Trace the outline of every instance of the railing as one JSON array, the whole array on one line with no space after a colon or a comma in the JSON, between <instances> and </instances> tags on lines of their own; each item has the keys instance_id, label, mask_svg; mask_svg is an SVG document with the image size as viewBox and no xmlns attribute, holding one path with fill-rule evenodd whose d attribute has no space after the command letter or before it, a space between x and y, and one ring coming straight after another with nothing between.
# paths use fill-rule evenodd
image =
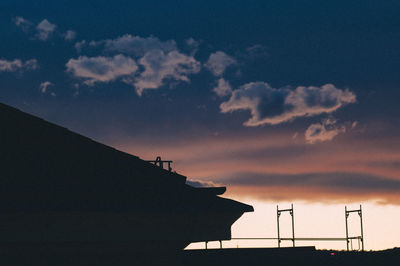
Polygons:
<instances>
[{"instance_id":1,"label":"railing","mask_svg":"<svg viewBox=\"0 0 400 266\"><path fill-rule=\"evenodd\" d=\"M354 237L347 237L349 238L344 237L340 238L340 237L310 238L306 237L296 237L294 240L297 241L345 241L350 244L350 249L347 250L354 250L353 247L353 241L351 240L358 240L358 249L356 249L356 251L363 250L362 244L362 237L360 236L356 236ZM211 242L219 242L221 250L223 247L223 242L238 240L272 240L276 241L280 239L282 241L293 241L293 239L294 238L290 238L264 237L247 237L249 238L242 237L238 237L236 238L231 238L231 240L229 240L209 241L205 242L205 249L208 249L208 243ZM280 245L277 247L280 248Z\"/></svg>"},{"instance_id":2,"label":"railing","mask_svg":"<svg viewBox=\"0 0 400 266\"><path fill-rule=\"evenodd\" d=\"M168 166L167 170L171 172L172 171L171 164L172 163L174 162L170 160L162 160L160 156L158 156L157 155L156 160L149 160L146 162L152 163L157 166L163 169L164 169L164 164L165 162Z\"/></svg>"}]
</instances>

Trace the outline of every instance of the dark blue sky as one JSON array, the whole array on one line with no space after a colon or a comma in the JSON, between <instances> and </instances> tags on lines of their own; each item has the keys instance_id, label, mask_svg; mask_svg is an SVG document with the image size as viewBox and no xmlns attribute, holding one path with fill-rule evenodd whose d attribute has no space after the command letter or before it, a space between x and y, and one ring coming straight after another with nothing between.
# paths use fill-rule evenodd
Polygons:
<instances>
[{"instance_id":1,"label":"dark blue sky","mask_svg":"<svg viewBox=\"0 0 400 266\"><path fill-rule=\"evenodd\" d=\"M195 58L204 63L212 52L223 51L237 59L238 65L225 75L234 87L253 81L266 81L274 87L308 85L320 86L329 82L340 88L349 88L357 94L357 107L348 107L355 118L379 119L399 115L397 106L400 62L400 19L398 15L400 4L396 1L284 1L77 1L1 1L1 57L10 60L16 58L27 59L36 57L40 66L39 70L19 75L7 73L0 73L3 88L1 94L3 101L41 115L56 122L69 125L90 134L87 123L92 127L113 121L117 127L125 127L134 120L141 121L150 119L156 122L169 121L168 117L191 124L206 124L212 127L221 122L228 125L241 124L237 119L233 122L225 115L217 114L220 101L214 100L211 90L216 79L204 71L192 77L190 84L179 83L174 91L161 88L140 99L130 87L120 83L98 85L96 89L80 88L80 97L72 97L70 76L65 73L67 60L78 57L73 45L76 41L110 39L127 34L145 37L152 35L163 41L175 40L180 50L184 51L184 41L191 37L201 43ZM59 32L71 29L77 32L76 39L66 43L62 38L54 36L45 42L35 40L16 26L13 20L18 15L36 24L45 19L56 25ZM51 80L57 93L56 99L42 96L36 89L43 80ZM263 46L261 52L253 56L246 54L246 49L255 45ZM88 50L81 54L94 56L99 54ZM205 105L207 110L196 108ZM240 69L240 77L234 74ZM88 121L76 122L84 119L86 115ZM31 106L23 108L24 102ZM168 97L173 101L166 101Z\"/></svg>"}]
</instances>

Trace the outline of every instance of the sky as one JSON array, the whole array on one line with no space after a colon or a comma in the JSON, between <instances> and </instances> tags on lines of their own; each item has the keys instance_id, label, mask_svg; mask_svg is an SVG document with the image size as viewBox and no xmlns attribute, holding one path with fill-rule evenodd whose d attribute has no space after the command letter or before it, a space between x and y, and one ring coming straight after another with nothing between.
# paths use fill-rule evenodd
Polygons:
<instances>
[{"instance_id":1,"label":"sky","mask_svg":"<svg viewBox=\"0 0 400 266\"><path fill-rule=\"evenodd\" d=\"M296 228L304 238L310 235L343 237L344 231L343 206L364 206L366 249L380 249L398 246L400 231L393 221L400 221L400 127L399 123L400 41L400 2L391 0L381 1L320 1L314 0L272 1L186 1L68 0L55 1L1 0L0 8L0 101L116 148L146 159L153 159L157 156L174 161L174 170L188 177L188 183L197 186L228 186L225 196L254 205L255 212L243 216L232 228L233 236L276 236L276 205L289 206L293 201L299 223ZM345 244L325 243L311 243L320 248L344 248Z\"/></svg>"}]
</instances>

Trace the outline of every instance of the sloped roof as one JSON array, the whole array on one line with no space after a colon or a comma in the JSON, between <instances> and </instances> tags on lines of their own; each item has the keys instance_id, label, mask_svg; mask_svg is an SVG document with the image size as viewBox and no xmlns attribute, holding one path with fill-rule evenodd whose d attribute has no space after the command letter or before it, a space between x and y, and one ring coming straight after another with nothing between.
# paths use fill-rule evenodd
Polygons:
<instances>
[{"instance_id":1,"label":"sloped roof","mask_svg":"<svg viewBox=\"0 0 400 266\"><path fill-rule=\"evenodd\" d=\"M179 174L162 169L135 156L122 152L56 125L8 106L0 103L0 211L29 210L103 210L150 209L189 208L195 205L199 208L207 208L212 201L214 207L227 208L239 212L252 211L252 207L238 202L221 198L215 203L216 195L224 192L224 188L197 189L185 184L186 177Z\"/></svg>"}]
</instances>

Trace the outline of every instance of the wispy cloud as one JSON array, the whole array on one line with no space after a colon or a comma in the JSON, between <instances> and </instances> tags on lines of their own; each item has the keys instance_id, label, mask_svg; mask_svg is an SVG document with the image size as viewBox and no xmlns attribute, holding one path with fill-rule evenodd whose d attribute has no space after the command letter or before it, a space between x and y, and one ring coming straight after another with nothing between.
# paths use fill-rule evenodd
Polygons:
<instances>
[{"instance_id":1,"label":"wispy cloud","mask_svg":"<svg viewBox=\"0 0 400 266\"><path fill-rule=\"evenodd\" d=\"M344 201L348 202L356 200L367 201L377 201L382 204L400 204L399 196L400 194L400 180L377 175L368 174L361 172L315 172L296 174L262 173L240 173L241 177L234 177L226 181L230 184L228 192L239 195L266 200L295 200L327 202Z\"/></svg>"},{"instance_id":2,"label":"wispy cloud","mask_svg":"<svg viewBox=\"0 0 400 266\"><path fill-rule=\"evenodd\" d=\"M82 50L84 46L85 47L87 44L86 40L82 40L80 41L75 43L74 46L74 47L79 54Z\"/></svg>"},{"instance_id":3,"label":"wispy cloud","mask_svg":"<svg viewBox=\"0 0 400 266\"><path fill-rule=\"evenodd\" d=\"M311 124L307 129L305 133L305 138L307 142L307 143L312 144L319 142L323 142L332 140L335 137L339 134L342 133L346 132L346 127L343 125L338 125L336 121L337 120L330 119L326 119L319 123Z\"/></svg>"},{"instance_id":4,"label":"wispy cloud","mask_svg":"<svg viewBox=\"0 0 400 266\"><path fill-rule=\"evenodd\" d=\"M194 138L164 142L154 142L154 140L138 140L132 143L126 140L122 141L119 147L145 158L151 158L154 154L154 147L174 161L174 169L191 179L210 181L228 186L227 192L247 197L258 198L269 200L281 199L286 200L313 200L322 201L328 199L332 201L346 199L379 200L383 202L388 202L396 196L398 198L395 204L399 204L400 183L399 172L400 153L398 147L399 142L397 137L377 139L374 133L368 135L355 133L349 134L342 138L338 138L335 142L328 141L323 145L310 145L299 139L294 140L290 137L294 134L291 129L277 128L266 131L256 134L240 136L234 134Z\"/></svg>"},{"instance_id":5,"label":"wispy cloud","mask_svg":"<svg viewBox=\"0 0 400 266\"><path fill-rule=\"evenodd\" d=\"M76 37L76 32L72 30L67 30L63 35L64 39L67 41L71 41L75 39Z\"/></svg>"},{"instance_id":6,"label":"wispy cloud","mask_svg":"<svg viewBox=\"0 0 400 266\"><path fill-rule=\"evenodd\" d=\"M25 32L28 32L29 30L33 25L34 24L30 21L22 17L18 16L14 18L15 25L20 28Z\"/></svg>"},{"instance_id":7,"label":"wispy cloud","mask_svg":"<svg viewBox=\"0 0 400 266\"><path fill-rule=\"evenodd\" d=\"M81 56L77 59L71 59L66 63L67 71L73 75L78 78L83 78L85 85L92 85L97 82L110 82L122 77L134 74L137 71L138 67L134 60L129 57L122 55L116 55L112 57L102 57L104 56L93 57Z\"/></svg>"},{"instance_id":8,"label":"wispy cloud","mask_svg":"<svg viewBox=\"0 0 400 266\"><path fill-rule=\"evenodd\" d=\"M244 173L238 173L233 176L226 179L229 184L236 185L254 186L295 187L299 189L312 187L317 188L322 188L332 190L342 190L364 192L373 191L378 192L385 191L400 192L400 181L382 176L373 175L364 173L350 172L313 172L297 174L267 173L257 173L248 172Z\"/></svg>"},{"instance_id":9,"label":"wispy cloud","mask_svg":"<svg viewBox=\"0 0 400 266\"><path fill-rule=\"evenodd\" d=\"M160 50L166 53L177 50L176 42L173 40L161 41L157 38L152 36L148 37L143 37L127 34L122 36L115 39L109 39L98 41L91 41L90 44L92 46L99 46L103 45L105 50L109 52L115 52L122 53L133 56L138 57L144 56L147 52L155 50Z\"/></svg>"},{"instance_id":10,"label":"wispy cloud","mask_svg":"<svg viewBox=\"0 0 400 266\"><path fill-rule=\"evenodd\" d=\"M221 51L217 51L217 52L211 54L207 62L206 61L205 67L211 71L215 76L222 76L226 69L228 67L232 65L237 64L237 61L232 57Z\"/></svg>"},{"instance_id":11,"label":"wispy cloud","mask_svg":"<svg viewBox=\"0 0 400 266\"><path fill-rule=\"evenodd\" d=\"M36 59L32 59L25 61L25 62L20 59L16 59L10 60L0 59L0 72L12 72L30 70L34 70L40 67Z\"/></svg>"},{"instance_id":12,"label":"wispy cloud","mask_svg":"<svg viewBox=\"0 0 400 266\"><path fill-rule=\"evenodd\" d=\"M195 55L197 52L199 48L200 44L200 42L195 40L195 39L191 37L192 38L190 38L186 40L185 39L185 43L189 48L190 50L191 48L191 55Z\"/></svg>"},{"instance_id":13,"label":"wispy cloud","mask_svg":"<svg viewBox=\"0 0 400 266\"><path fill-rule=\"evenodd\" d=\"M46 94L46 93L50 93L50 95L54 97L55 96L56 96L55 92L49 92L49 87L54 85L53 83L49 81L44 81L46 82L42 82L39 87L41 92L41 93Z\"/></svg>"},{"instance_id":14,"label":"wispy cloud","mask_svg":"<svg viewBox=\"0 0 400 266\"><path fill-rule=\"evenodd\" d=\"M35 27L35 24L29 20L24 18L20 16L16 16L13 20L16 26L23 30L26 34L31 35L32 40L48 41L53 34L60 37L67 41L71 41L75 39L77 33L73 30L68 30L63 33L57 30L57 25L51 22L47 19L41 20Z\"/></svg>"},{"instance_id":15,"label":"wispy cloud","mask_svg":"<svg viewBox=\"0 0 400 266\"><path fill-rule=\"evenodd\" d=\"M356 98L355 94L347 89L345 90L340 89L331 84L327 84L320 87L316 87L312 86L308 87L300 86L293 90L286 88L275 89L271 87L268 83L260 82L252 82L244 85L238 89L233 91L229 100L220 105L221 112L226 113L241 110L249 110L251 114L251 118L243 124L246 126L258 126L266 124L278 124L290 121L298 117L318 115L324 113L332 113L344 105L355 102Z\"/></svg>"},{"instance_id":16,"label":"wispy cloud","mask_svg":"<svg viewBox=\"0 0 400 266\"><path fill-rule=\"evenodd\" d=\"M246 53L245 57L252 59L255 59L260 57L264 57L268 55L267 48L264 46L258 44L256 45L251 46L247 48L246 49Z\"/></svg>"},{"instance_id":17,"label":"wispy cloud","mask_svg":"<svg viewBox=\"0 0 400 266\"><path fill-rule=\"evenodd\" d=\"M43 19L36 27L37 32L36 34L36 38L42 41L46 41L56 29L56 25L51 23L46 19Z\"/></svg>"},{"instance_id":18,"label":"wispy cloud","mask_svg":"<svg viewBox=\"0 0 400 266\"><path fill-rule=\"evenodd\" d=\"M232 93L232 89L228 81L227 82L224 78L220 78L218 81L218 85L213 90L218 96L222 97L230 95Z\"/></svg>"}]
</instances>

